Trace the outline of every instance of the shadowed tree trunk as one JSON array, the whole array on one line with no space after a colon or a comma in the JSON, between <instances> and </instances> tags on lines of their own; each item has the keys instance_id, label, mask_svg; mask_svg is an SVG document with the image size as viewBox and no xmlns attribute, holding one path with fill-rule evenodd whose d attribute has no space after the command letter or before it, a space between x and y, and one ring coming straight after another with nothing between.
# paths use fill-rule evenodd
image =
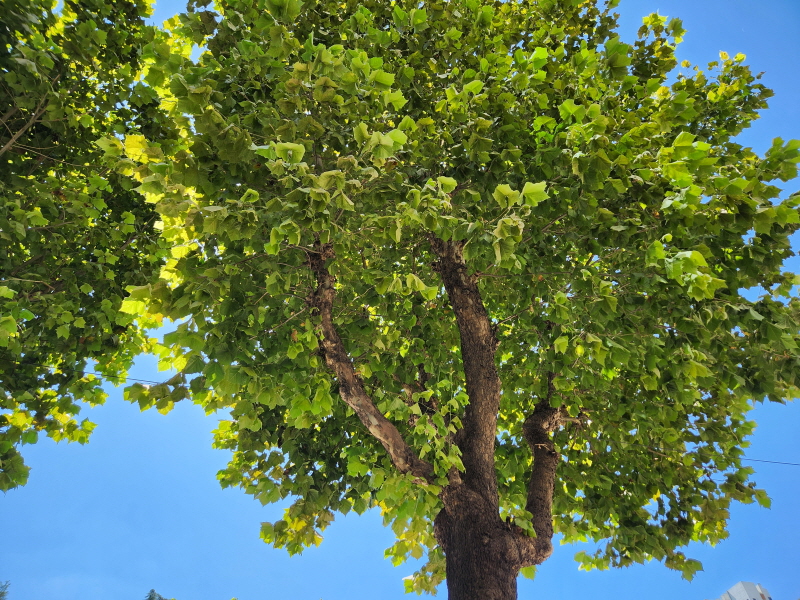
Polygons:
<instances>
[{"instance_id":1,"label":"shadowed tree trunk","mask_svg":"<svg viewBox=\"0 0 800 600\"><path fill-rule=\"evenodd\" d=\"M435 532L437 540L445 551L448 594L449 600L512 600L517 598L516 578L521 567L518 540L519 534L514 531L515 527L503 522L499 516L497 506L462 484L455 486L451 484L443 494L444 507L435 519Z\"/></svg>"}]
</instances>

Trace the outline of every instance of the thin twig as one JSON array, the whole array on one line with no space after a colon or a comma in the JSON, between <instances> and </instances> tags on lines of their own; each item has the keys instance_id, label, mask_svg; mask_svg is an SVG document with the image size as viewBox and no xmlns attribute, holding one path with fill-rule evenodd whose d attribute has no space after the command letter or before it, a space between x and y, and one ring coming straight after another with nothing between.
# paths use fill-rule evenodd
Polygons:
<instances>
[{"instance_id":1,"label":"thin twig","mask_svg":"<svg viewBox=\"0 0 800 600\"><path fill-rule=\"evenodd\" d=\"M5 125L9 118L10 118L19 111L18 107L15 106L10 109L1 117L0 118L0 125Z\"/></svg>"},{"instance_id":2,"label":"thin twig","mask_svg":"<svg viewBox=\"0 0 800 600\"><path fill-rule=\"evenodd\" d=\"M1 156L12 147L15 143L30 127L34 125L44 112L47 106L46 98L43 98L40 102L35 112L24 126L12 136L10 140L0 149L0 156Z\"/></svg>"}]
</instances>

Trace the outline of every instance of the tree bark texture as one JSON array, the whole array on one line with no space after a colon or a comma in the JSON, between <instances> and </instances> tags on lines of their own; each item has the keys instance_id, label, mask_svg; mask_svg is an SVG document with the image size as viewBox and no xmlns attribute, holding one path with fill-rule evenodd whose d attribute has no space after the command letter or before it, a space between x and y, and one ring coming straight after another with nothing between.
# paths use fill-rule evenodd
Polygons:
<instances>
[{"instance_id":1,"label":"tree bark texture","mask_svg":"<svg viewBox=\"0 0 800 600\"><path fill-rule=\"evenodd\" d=\"M519 527L500 519L497 479L494 463L497 420L500 405L501 385L495 362L497 344L494 328L482 300L476 278L469 274L462 253L463 243L430 238L432 249L438 259L433 268L440 274L455 314L461 341L461 352L469 402L462 420L463 428L456 437L465 468L463 475L454 475L441 494L443 506L435 521L434 534L445 553L448 600L515 600L517 596L516 578L521 568L542 563L552 554L552 500L558 457L549 435L561 424L560 410L549 407L550 393L524 422L524 436L534 455L534 464L529 485L526 509L532 513L535 538L529 536Z\"/></svg>"},{"instance_id":2,"label":"tree bark texture","mask_svg":"<svg viewBox=\"0 0 800 600\"><path fill-rule=\"evenodd\" d=\"M496 505L465 485L448 485L442 495L444 507L436 517L434 530L437 541L445 552L446 562L446 574L449 600L515 600L517 596L517 575L522 565L523 551L529 539L515 525L502 522Z\"/></svg>"},{"instance_id":3,"label":"tree bark texture","mask_svg":"<svg viewBox=\"0 0 800 600\"><path fill-rule=\"evenodd\" d=\"M445 242L433 237L431 246L439 259L433 266L440 275L454 311L461 340L461 353L469 402L462 420L463 430L457 435L457 444L461 451L465 472L463 476L464 484L498 506L498 492L494 461L497 417L500 405L501 384L495 362L497 343L493 328L479 292L476 278L468 273L462 252L463 243L457 242Z\"/></svg>"}]
</instances>

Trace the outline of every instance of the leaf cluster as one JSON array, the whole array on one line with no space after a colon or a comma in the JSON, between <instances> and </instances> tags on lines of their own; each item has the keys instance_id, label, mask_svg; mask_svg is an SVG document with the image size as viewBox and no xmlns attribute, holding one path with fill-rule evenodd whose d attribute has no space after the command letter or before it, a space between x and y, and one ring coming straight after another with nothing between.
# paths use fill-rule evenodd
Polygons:
<instances>
[{"instance_id":1,"label":"leaf cluster","mask_svg":"<svg viewBox=\"0 0 800 600\"><path fill-rule=\"evenodd\" d=\"M146 342L145 332L118 311L129 285L142 285L158 275L161 249L156 215L123 174L100 164L104 152L94 142L102 136L121 136L139 130L156 139L166 131L156 123L160 108L152 91L137 83L141 51L154 34L144 22L150 8L146 2L66 2L57 13L53 2L22 2L3 0L0 34L0 157L0 427L0 490L24 484L28 473L17 447L36 442L41 433L55 439L85 443L95 425L78 417L81 402L92 405L105 401L101 378L85 373L93 362L95 370L115 383L124 380L125 371Z\"/></svg>"}]
</instances>

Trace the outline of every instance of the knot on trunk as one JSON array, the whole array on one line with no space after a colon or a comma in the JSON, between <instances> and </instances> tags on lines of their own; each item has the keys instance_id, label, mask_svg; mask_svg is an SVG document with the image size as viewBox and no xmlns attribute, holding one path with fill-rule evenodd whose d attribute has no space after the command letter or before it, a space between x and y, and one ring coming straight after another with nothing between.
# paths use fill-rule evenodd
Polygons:
<instances>
[{"instance_id":1,"label":"knot on trunk","mask_svg":"<svg viewBox=\"0 0 800 600\"><path fill-rule=\"evenodd\" d=\"M464 241L445 241L431 234L428 238L430 242L432 251L441 259L445 259L451 262L465 265L463 254Z\"/></svg>"},{"instance_id":2,"label":"knot on trunk","mask_svg":"<svg viewBox=\"0 0 800 600\"><path fill-rule=\"evenodd\" d=\"M498 507L495 501L461 483L454 483L445 487L441 494L443 505L434 522L434 534L439 544L446 553L469 553L480 547L490 546L494 555L516 562L516 530L523 531L517 527L505 522L500 518Z\"/></svg>"},{"instance_id":3,"label":"knot on trunk","mask_svg":"<svg viewBox=\"0 0 800 600\"><path fill-rule=\"evenodd\" d=\"M432 251L439 258L431 264L432 269L442 277L444 281L449 281L454 285L458 287L475 285L475 278L468 275L466 262L463 256L464 241L445 241L431 235L429 238Z\"/></svg>"},{"instance_id":4,"label":"knot on trunk","mask_svg":"<svg viewBox=\"0 0 800 600\"><path fill-rule=\"evenodd\" d=\"M333 303L334 289L335 278L329 272L326 266L326 261L331 258L335 258L335 254L332 243L321 244L317 241L313 250L307 251L308 263L317 280L317 288L305 298L306 304L312 308L318 314L324 314L329 313Z\"/></svg>"},{"instance_id":5,"label":"knot on trunk","mask_svg":"<svg viewBox=\"0 0 800 600\"><path fill-rule=\"evenodd\" d=\"M530 415L526 419L523 425L523 435L527 442L532 446L542 444L544 440L549 441L549 434L554 431L563 424L563 419L560 409L548 406L544 406L540 403Z\"/></svg>"},{"instance_id":6,"label":"knot on trunk","mask_svg":"<svg viewBox=\"0 0 800 600\"><path fill-rule=\"evenodd\" d=\"M313 250L308 250L308 263L314 273L318 279L323 279L331 277L327 271L325 264L328 259L335 258L335 252L331 243L322 244L316 241Z\"/></svg>"}]
</instances>

